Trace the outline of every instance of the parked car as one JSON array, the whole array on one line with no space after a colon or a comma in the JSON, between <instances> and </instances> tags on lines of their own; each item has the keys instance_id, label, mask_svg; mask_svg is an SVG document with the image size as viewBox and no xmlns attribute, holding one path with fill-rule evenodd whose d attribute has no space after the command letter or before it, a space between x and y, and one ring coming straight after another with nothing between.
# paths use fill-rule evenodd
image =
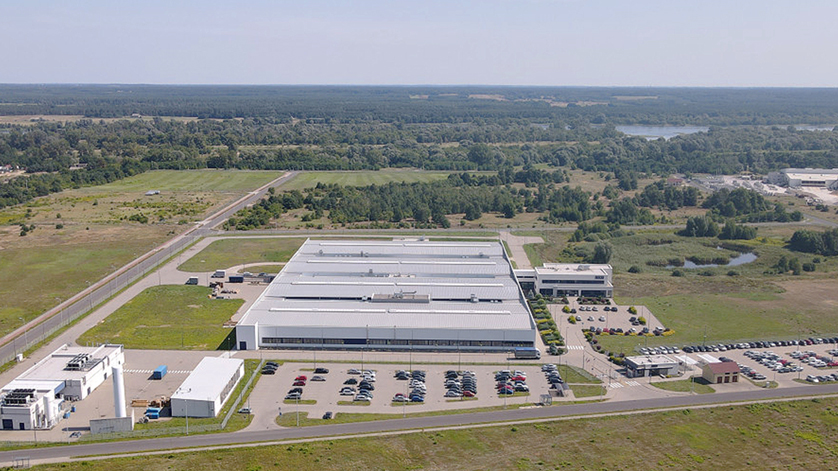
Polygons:
<instances>
[{"instance_id":1,"label":"parked car","mask_svg":"<svg viewBox=\"0 0 838 471\"><path fill-rule=\"evenodd\" d=\"M327 420L328 420L332 419L333 415L334 414L330 411L326 411L322 417L322 419Z\"/></svg>"},{"instance_id":2,"label":"parked car","mask_svg":"<svg viewBox=\"0 0 838 471\"><path fill-rule=\"evenodd\" d=\"M296 381L291 385L294 386L304 386L306 385L305 381Z\"/></svg>"},{"instance_id":3,"label":"parked car","mask_svg":"<svg viewBox=\"0 0 838 471\"><path fill-rule=\"evenodd\" d=\"M328 374L329 372L330 371L326 368L315 368L314 373L317 374Z\"/></svg>"},{"instance_id":4,"label":"parked car","mask_svg":"<svg viewBox=\"0 0 838 471\"><path fill-rule=\"evenodd\" d=\"M326 381L326 380L323 376L315 375L316 376L312 376L311 381L315 381L319 382Z\"/></svg>"},{"instance_id":5,"label":"parked car","mask_svg":"<svg viewBox=\"0 0 838 471\"><path fill-rule=\"evenodd\" d=\"M353 385L358 384L358 380L354 378L350 378L346 380L345 380L343 384Z\"/></svg>"}]
</instances>

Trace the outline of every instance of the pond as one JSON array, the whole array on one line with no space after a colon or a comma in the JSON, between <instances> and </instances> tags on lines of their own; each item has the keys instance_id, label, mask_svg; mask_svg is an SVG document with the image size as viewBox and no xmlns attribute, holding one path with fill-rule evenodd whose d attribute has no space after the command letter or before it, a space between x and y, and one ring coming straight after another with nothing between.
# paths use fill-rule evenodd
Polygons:
<instances>
[{"instance_id":1,"label":"pond","mask_svg":"<svg viewBox=\"0 0 838 471\"><path fill-rule=\"evenodd\" d=\"M676 136L708 131L709 127L697 126L654 126L632 125L619 125L615 126L616 130L631 136L639 136L644 137L649 140L657 139L662 137L667 140Z\"/></svg>"},{"instance_id":2,"label":"pond","mask_svg":"<svg viewBox=\"0 0 838 471\"><path fill-rule=\"evenodd\" d=\"M756 254L752 253L742 253L730 259L728 263L723 265L715 264L697 264L690 260L685 260L683 267L677 267L673 265L667 265L666 268L684 268L688 269L709 268L724 266L730 267L733 266L738 266L753 262L758 258Z\"/></svg>"}]
</instances>

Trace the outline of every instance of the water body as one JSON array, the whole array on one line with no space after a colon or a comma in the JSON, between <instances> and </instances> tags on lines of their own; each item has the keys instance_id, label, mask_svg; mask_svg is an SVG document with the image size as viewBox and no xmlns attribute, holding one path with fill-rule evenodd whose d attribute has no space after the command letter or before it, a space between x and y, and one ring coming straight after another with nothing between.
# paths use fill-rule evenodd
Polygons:
<instances>
[{"instance_id":1,"label":"water body","mask_svg":"<svg viewBox=\"0 0 838 471\"><path fill-rule=\"evenodd\" d=\"M726 264L721 266L726 266L728 267L733 266L738 266L753 262L758 258L756 254L752 253L741 253L732 259ZM672 265L665 266L668 268L684 268L688 269L705 268L711 268L720 266L717 264L697 264L689 260L685 260L683 267L676 267Z\"/></svg>"},{"instance_id":2,"label":"water body","mask_svg":"<svg viewBox=\"0 0 838 471\"><path fill-rule=\"evenodd\" d=\"M654 140L659 138L670 139L676 136L708 131L709 127L699 126L654 126L632 125L619 125L615 126L616 130L631 136L637 136L644 137L648 140Z\"/></svg>"}]
</instances>

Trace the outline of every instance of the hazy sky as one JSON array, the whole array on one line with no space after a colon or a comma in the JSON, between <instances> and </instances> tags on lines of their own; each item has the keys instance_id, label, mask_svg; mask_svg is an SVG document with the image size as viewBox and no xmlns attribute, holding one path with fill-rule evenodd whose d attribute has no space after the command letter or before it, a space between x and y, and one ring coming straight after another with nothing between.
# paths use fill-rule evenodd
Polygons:
<instances>
[{"instance_id":1,"label":"hazy sky","mask_svg":"<svg viewBox=\"0 0 838 471\"><path fill-rule=\"evenodd\" d=\"M372 84L616 85L653 86L837 86L838 1L715 0L600 0L368 1L268 0L260 1L96 0L74 1L5 0L0 5L0 83Z\"/></svg>"}]
</instances>

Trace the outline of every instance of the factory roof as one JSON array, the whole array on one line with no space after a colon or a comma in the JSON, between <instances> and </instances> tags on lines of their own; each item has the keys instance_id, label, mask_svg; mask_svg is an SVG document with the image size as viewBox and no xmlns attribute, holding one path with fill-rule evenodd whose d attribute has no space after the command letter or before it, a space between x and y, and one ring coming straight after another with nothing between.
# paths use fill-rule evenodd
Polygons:
<instances>
[{"instance_id":1,"label":"factory roof","mask_svg":"<svg viewBox=\"0 0 838 471\"><path fill-rule=\"evenodd\" d=\"M243 359L215 357L204 357L174 393L171 399L192 400L207 400L212 401L220 396L230 379L243 364Z\"/></svg>"},{"instance_id":2,"label":"factory roof","mask_svg":"<svg viewBox=\"0 0 838 471\"><path fill-rule=\"evenodd\" d=\"M603 275L609 274L613 271L611 265L605 264L572 264L550 263L545 263L543 266L534 268L538 275Z\"/></svg>"},{"instance_id":3,"label":"factory roof","mask_svg":"<svg viewBox=\"0 0 838 471\"><path fill-rule=\"evenodd\" d=\"M363 241L307 240L238 324L252 324L306 327L352 327L498 329L528 329L535 328L500 242Z\"/></svg>"},{"instance_id":4,"label":"factory roof","mask_svg":"<svg viewBox=\"0 0 838 471\"><path fill-rule=\"evenodd\" d=\"M781 172L789 175L793 174L810 175L821 175L838 176L838 168L830 169L801 168L788 168L781 170Z\"/></svg>"},{"instance_id":5,"label":"factory roof","mask_svg":"<svg viewBox=\"0 0 838 471\"><path fill-rule=\"evenodd\" d=\"M96 366L106 358L115 353L123 351L123 345L106 345L95 347L63 346L35 364L19 376L15 381L55 381L78 380L84 378L92 368Z\"/></svg>"}]
</instances>

